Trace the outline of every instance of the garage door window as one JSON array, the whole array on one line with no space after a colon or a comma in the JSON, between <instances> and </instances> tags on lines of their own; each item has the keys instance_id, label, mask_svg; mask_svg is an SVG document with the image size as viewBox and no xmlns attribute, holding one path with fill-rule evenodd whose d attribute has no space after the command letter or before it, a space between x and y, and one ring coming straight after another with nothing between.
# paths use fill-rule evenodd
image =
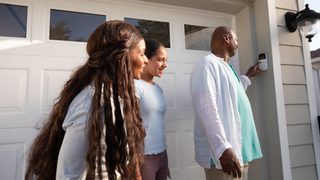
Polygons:
<instances>
[{"instance_id":1,"label":"garage door window","mask_svg":"<svg viewBox=\"0 0 320 180\"><path fill-rule=\"evenodd\" d=\"M210 48L211 36L215 28L202 26L198 26L185 24L184 26L185 38L185 48L189 50L209 51L210 51Z\"/></svg>"},{"instance_id":2,"label":"garage door window","mask_svg":"<svg viewBox=\"0 0 320 180\"><path fill-rule=\"evenodd\" d=\"M26 38L27 17L27 13L28 9L27 6L21 6L6 4L1 4L0 2L0 36L15 37Z\"/></svg>"},{"instance_id":3,"label":"garage door window","mask_svg":"<svg viewBox=\"0 0 320 180\"><path fill-rule=\"evenodd\" d=\"M86 42L95 29L100 25L105 22L106 22L106 16L104 15L100 15L83 13L66 11L56 10L51 10L50 13L50 28L49 39L52 40L76 41L82 42Z\"/></svg>"},{"instance_id":4,"label":"garage door window","mask_svg":"<svg viewBox=\"0 0 320 180\"><path fill-rule=\"evenodd\" d=\"M170 48L170 33L169 22L165 22L148 20L138 19L128 18L124 18L124 21L128 22L137 28L145 40L155 40L161 42L166 48Z\"/></svg>"}]
</instances>

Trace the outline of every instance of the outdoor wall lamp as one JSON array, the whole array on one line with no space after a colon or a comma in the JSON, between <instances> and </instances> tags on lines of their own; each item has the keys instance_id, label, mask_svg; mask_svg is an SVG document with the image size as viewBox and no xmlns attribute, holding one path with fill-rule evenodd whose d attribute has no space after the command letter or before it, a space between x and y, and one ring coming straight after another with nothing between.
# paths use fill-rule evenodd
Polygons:
<instances>
[{"instance_id":1,"label":"outdoor wall lamp","mask_svg":"<svg viewBox=\"0 0 320 180\"><path fill-rule=\"evenodd\" d=\"M304 10L297 12L299 13L288 12L285 14L286 28L289 32L295 32L297 28L298 27L299 27L301 35L306 37L310 43L312 40L310 39L316 35L319 27L320 13L315 12L314 10L310 10L308 4L306 4Z\"/></svg>"}]
</instances>

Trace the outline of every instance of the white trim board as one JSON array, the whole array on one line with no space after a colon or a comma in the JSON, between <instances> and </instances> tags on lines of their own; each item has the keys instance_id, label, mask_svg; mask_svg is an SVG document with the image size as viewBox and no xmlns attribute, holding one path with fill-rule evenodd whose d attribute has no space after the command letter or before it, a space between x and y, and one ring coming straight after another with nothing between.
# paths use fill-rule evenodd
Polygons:
<instances>
[{"instance_id":1,"label":"white trim board","mask_svg":"<svg viewBox=\"0 0 320 180\"><path fill-rule=\"evenodd\" d=\"M280 60L280 52L278 32L274 30L277 29L277 24L276 7L275 0L267 0L268 8L269 14L268 12L270 27L270 31L269 29L271 39L272 57L273 62L274 74L274 80L276 89L275 90L277 107L279 131L281 158L282 158L283 180L292 180L292 176L290 164L290 156L288 140L285 109L284 96L283 86L282 82L282 78L281 63L276 62Z\"/></svg>"}]
</instances>

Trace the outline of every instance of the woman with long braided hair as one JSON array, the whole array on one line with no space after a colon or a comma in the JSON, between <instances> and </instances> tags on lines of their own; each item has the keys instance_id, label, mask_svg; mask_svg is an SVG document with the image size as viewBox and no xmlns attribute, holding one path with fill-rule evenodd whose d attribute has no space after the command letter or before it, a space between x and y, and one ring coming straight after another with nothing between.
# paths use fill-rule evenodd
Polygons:
<instances>
[{"instance_id":1,"label":"woman with long braided hair","mask_svg":"<svg viewBox=\"0 0 320 180\"><path fill-rule=\"evenodd\" d=\"M62 179L84 179L88 180L99 179L115 180L120 176L122 180L140 179L139 164L143 166L144 143L145 131L143 127L138 104L135 97L134 79L140 79L147 59L144 54L145 48L145 43L138 30L126 22L117 20L106 22L98 27L89 38L87 44L87 52L89 56L88 61L76 71L66 83L47 121L30 148L27 161L28 165L25 176L25 180L34 179L39 180Z\"/></svg>"}]
</instances>

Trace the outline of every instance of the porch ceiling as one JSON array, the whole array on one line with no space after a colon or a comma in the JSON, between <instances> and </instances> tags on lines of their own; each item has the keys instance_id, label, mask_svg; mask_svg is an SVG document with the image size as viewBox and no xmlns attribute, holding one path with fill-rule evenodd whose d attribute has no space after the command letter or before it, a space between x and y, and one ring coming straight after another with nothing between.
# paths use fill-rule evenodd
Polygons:
<instances>
[{"instance_id":1,"label":"porch ceiling","mask_svg":"<svg viewBox=\"0 0 320 180\"><path fill-rule=\"evenodd\" d=\"M247 4L256 0L140 0L138 1L143 1L157 3L169 5L179 6L204 10L219 12L231 14L236 14L249 5Z\"/></svg>"}]
</instances>

